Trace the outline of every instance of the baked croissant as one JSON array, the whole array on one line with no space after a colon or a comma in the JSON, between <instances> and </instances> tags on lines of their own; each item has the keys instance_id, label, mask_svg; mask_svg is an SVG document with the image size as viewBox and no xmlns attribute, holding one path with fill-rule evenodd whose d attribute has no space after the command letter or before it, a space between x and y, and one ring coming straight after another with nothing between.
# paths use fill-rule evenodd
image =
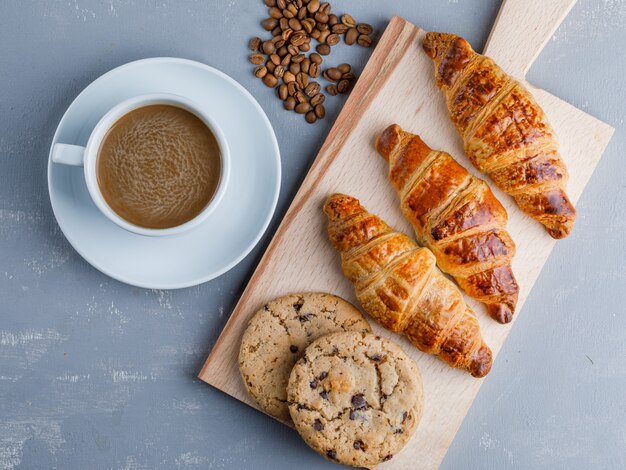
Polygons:
<instances>
[{"instance_id":1,"label":"baked croissant","mask_svg":"<svg viewBox=\"0 0 626 470\"><path fill-rule=\"evenodd\" d=\"M516 246L505 228L507 221L507 212L494 195L486 182L473 176L447 153L433 150L424 143L419 136L403 131L399 125L395 124L388 127L378 138L376 144L377 151L389 162L389 178L399 195L402 212L412 224L419 240L433 252L441 269L455 278L460 287L469 295L486 304L489 314L500 323L510 323L516 306L519 289L511 268L511 262Z\"/></svg>"},{"instance_id":2,"label":"baked croissant","mask_svg":"<svg viewBox=\"0 0 626 470\"><path fill-rule=\"evenodd\" d=\"M492 364L492 352L483 341L479 324L475 315L465 303L459 289L437 269L435 257L429 249L420 247L409 237L392 229L377 216L369 213L362 207L357 199L346 195L334 194L325 203L324 210L329 220L328 232L331 243L341 253L343 273L354 284L357 297L365 311L388 330L406 335L413 344L421 350L439 357L451 366L466 370L476 377L483 377L489 372Z\"/></svg>"},{"instance_id":3,"label":"baked croissant","mask_svg":"<svg viewBox=\"0 0 626 470\"><path fill-rule=\"evenodd\" d=\"M568 173L559 153L557 139L543 111L526 88L506 74L489 58L474 52L466 40L453 34L427 33L422 47L434 61L436 82L445 96L451 119L464 140L465 153L477 169L488 174L500 189L511 196L523 211L544 225L551 236L557 239L566 237L572 229L576 216L576 212L565 191Z\"/></svg>"}]
</instances>

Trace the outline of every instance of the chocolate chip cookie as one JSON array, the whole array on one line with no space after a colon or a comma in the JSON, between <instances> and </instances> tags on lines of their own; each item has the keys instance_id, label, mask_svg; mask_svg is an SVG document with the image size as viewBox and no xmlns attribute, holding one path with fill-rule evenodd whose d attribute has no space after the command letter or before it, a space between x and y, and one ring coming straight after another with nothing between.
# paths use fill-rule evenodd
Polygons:
<instances>
[{"instance_id":1,"label":"chocolate chip cookie","mask_svg":"<svg viewBox=\"0 0 626 470\"><path fill-rule=\"evenodd\" d=\"M329 460L356 467L372 467L393 457L410 439L421 417L423 405L423 389L420 374L416 364L395 344L372 334L359 332L342 332L322 337L311 344L292 370L288 386L288 401L290 414L297 429L308 445Z\"/></svg>"},{"instance_id":2,"label":"chocolate chip cookie","mask_svg":"<svg viewBox=\"0 0 626 470\"><path fill-rule=\"evenodd\" d=\"M332 333L347 331L371 332L370 326L358 309L348 302L334 295L323 293L306 293L282 297L269 303L259 310L250 321L242 339L239 356L240 373L248 392L265 412L285 421L291 420L287 404L287 394L286 389L292 367L302 356L307 346L319 337Z\"/></svg>"}]
</instances>

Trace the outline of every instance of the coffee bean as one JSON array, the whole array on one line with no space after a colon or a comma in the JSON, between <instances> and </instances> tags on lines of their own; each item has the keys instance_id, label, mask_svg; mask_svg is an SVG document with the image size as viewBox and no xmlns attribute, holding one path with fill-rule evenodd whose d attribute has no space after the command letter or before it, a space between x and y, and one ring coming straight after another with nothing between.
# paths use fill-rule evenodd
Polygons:
<instances>
[{"instance_id":1,"label":"coffee bean","mask_svg":"<svg viewBox=\"0 0 626 470\"><path fill-rule=\"evenodd\" d=\"M304 92L307 96L311 97L317 94L319 91L321 87L318 82L311 82L305 87Z\"/></svg>"},{"instance_id":2,"label":"coffee bean","mask_svg":"<svg viewBox=\"0 0 626 470\"><path fill-rule=\"evenodd\" d=\"M329 2L325 2L320 5L320 11L328 15L329 13L330 15L331 8L332 8Z\"/></svg>"},{"instance_id":3,"label":"coffee bean","mask_svg":"<svg viewBox=\"0 0 626 470\"><path fill-rule=\"evenodd\" d=\"M311 105L315 107L315 106L320 105L325 102L325 96L323 93L319 93L312 97L310 101Z\"/></svg>"},{"instance_id":4,"label":"coffee bean","mask_svg":"<svg viewBox=\"0 0 626 470\"><path fill-rule=\"evenodd\" d=\"M283 83L276 89L278 90L277 92L280 99L284 101L285 100L286 100L288 96L288 92L287 85Z\"/></svg>"},{"instance_id":5,"label":"coffee bean","mask_svg":"<svg viewBox=\"0 0 626 470\"><path fill-rule=\"evenodd\" d=\"M314 19L310 18L309 18L302 20L301 24L303 28L306 32L310 34L314 31L315 23Z\"/></svg>"},{"instance_id":6,"label":"coffee bean","mask_svg":"<svg viewBox=\"0 0 626 470\"><path fill-rule=\"evenodd\" d=\"M366 408L367 404L365 398L363 394L357 394L353 396L352 395L351 401L353 408L357 410Z\"/></svg>"},{"instance_id":7,"label":"coffee bean","mask_svg":"<svg viewBox=\"0 0 626 470\"><path fill-rule=\"evenodd\" d=\"M304 89L308 84L309 82L309 78L307 74L303 72L300 72L300 73L296 75L296 81L300 87L300 88Z\"/></svg>"},{"instance_id":8,"label":"coffee bean","mask_svg":"<svg viewBox=\"0 0 626 470\"><path fill-rule=\"evenodd\" d=\"M289 20L289 24L290 28L294 30L294 31L298 31L302 30L302 25L298 19L294 18L293 18Z\"/></svg>"},{"instance_id":9,"label":"coffee bean","mask_svg":"<svg viewBox=\"0 0 626 470\"><path fill-rule=\"evenodd\" d=\"M263 50L264 53L268 55L269 55L275 52L275 44L270 41L265 41L262 46Z\"/></svg>"},{"instance_id":10,"label":"coffee bean","mask_svg":"<svg viewBox=\"0 0 626 470\"><path fill-rule=\"evenodd\" d=\"M318 40L321 34L320 30L319 30L316 28L310 32L310 36L314 39Z\"/></svg>"},{"instance_id":11,"label":"coffee bean","mask_svg":"<svg viewBox=\"0 0 626 470\"><path fill-rule=\"evenodd\" d=\"M345 14L341 16L341 22L345 25L351 28L353 28L356 26L356 22L352 16L348 14Z\"/></svg>"},{"instance_id":12,"label":"coffee bean","mask_svg":"<svg viewBox=\"0 0 626 470\"><path fill-rule=\"evenodd\" d=\"M255 52L259 51L262 41L259 37L253 37L249 42L249 49L254 52Z\"/></svg>"},{"instance_id":13,"label":"coffee bean","mask_svg":"<svg viewBox=\"0 0 626 470\"><path fill-rule=\"evenodd\" d=\"M287 10L295 17L298 13L298 7L293 3L291 3L287 5Z\"/></svg>"},{"instance_id":14,"label":"coffee bean","mask_svg":"<svg viewBox=\"0 0 626 470\"><path fill-rule=\"evenodd\" d=\"M280 64L286 68L290 65L291 59L291 54L289 54L287 53L282 59Z\"/></svg>"},{"instance_id":15,"label":"coffee bean","mask_svg":"<svg viewBox=\"0 0 626 470\"><path fill-rule=\"evenodd\" d=\"M276 6L281 10L285 9L287 5L287 0L277 0L276 2Z\"/></svg>"},{"instance_id":16,"label":"coffee bean","mask_svg":"<svg viewBox=\"0 0 626 470\"><path fill-rule=\"evenodd\" d=\"M330 54L331 50L330 46L326 44L319 44L316 48L317 52L321 55L324 56Z\"/></svg>"},{"instance_id":17,"label":"coffee bean","mask_svg":"<svg viewBox=\"0 0 626 470\"><path fill-rule=\"evenodd\" d=\"M290 29L289 26L289 20L286 18L281 18L279 21L279 25L282 30L283 31L287 31L285 30Z\"/></svg>"},{"instance_id":18,"label":"coffee bean","mask_svg":"<svg viewBox=\"0 0 626 470\"><path fill-rule=\"evenodd\" d=\"M300 6L298 12L297 17L299 20L303 20L306 19L307 15L306 7L302 6Z\"/></svg>"},{"instance_id":19,"label":"coffee bean","mask_svg":"<svg viewBox=\"0 0 626 470\"><path fill-rule=\"evenodd\" d=\"M313 14L319 10L320 4L319 0L310 0L306 7L308 12L312 14Z\"/></svg>"},{"instance_id":20,"label":"coffee bean","mask_svg":"<svg viewBox=\"0 0 626 470\"><path fill-rule=\"evenodd\" d=\"M277 36L272 39L272 41L274 44L276 49L278 49L286 46L286 42L281 36Z\"/></svg>"},{"instance_id":21,"label":"coffee bean","mask_svg":"<svg viewBox=\"0 0 626 470\"><path fill-rule=\"evenodd\" d=\"M349 64L345 63L338 65L337 69L339 69L342 74L348 73L351 71L351 67Z\"/></svg>"},{"instance_id":22,"label":"coffee bean","mask_svg":"<svg viewBox=\"0 0 626 470\"><path fill-rule=\"evenodd\" d=\"M341 71L337 68L330 68L325 71L325 72L327 80L335 82L339 81L341 79L342 75Z\"/></svg>"},{"instance_id":23,"label":"coffee bean","mask_svg":"<svg viewBox=\"0 0 626 470\"><path fill-rule=\"evenodd\" d=\"M291 63L289 67L289 72L290 72L295 75L301 72L300 64L298 63Z\"/></svg>"},{"instance_id":24,"label":"coffee bean","mask_svg":"<svg viewBox=\"0 0 626 470\"><path fill-rule=\"evenodd\" d=\"M278 20L274 18L266 18L268 19L263 20L261 24L264 30L269 31L271 31L278 26Z\"/></svg>"},{"instance_id":25,"label":"coffee bean","mask_svg":"<svg viewBox=\"0 0 626 470\"><path fill-rule=\"evenodd\" d=\"M274 37L279 36L281 34L282 30L279 25L278 27L277 25L271 32Z\"/></svg>"},{"instance_id":26,"label":"coffee bean","mask_svg":"<svg viewBox=\"0 0 626 470\"><path fill-rule=\"evenodd\" d=\"M296 104L295 111L299 114L305 114L309 112L311 108L310 104L309 103L305 101L306 102L302 102L297 105Z\"/></svg>"},{"instance_id":27,"label":"coffee bean","mask_svg":"<svg viewBox=\"0 0 626 470\"><path fill-rule=\"evenodd\" d=\"M284 56L288 55L288 50L286 46L281 46L276 52L279 57L284 57Z\"/></svg>"},{"instance_id":28,"label":"coffee bean","mask_svg":"<svg viewBox=\"0 0 626 470\"><path fill-rule=\"evenodd\" d=\"M333 46L339 43L340 39L339 35L337 34L330 34L326 39L326 44L330 45L328 46Z\"/></svg>"},{"instance_id":29,"label":"coffee bean","mask_svg":"<svg viewBox=\"0 0 626 470\"><path fill-rule=\"evenodd\" d=\"M293 56L300 54L298 53L300 52L298 47L291 44L290 43L287 47L287 51Z\"/></svg>"},{"instance_id":30,"label":"coffee bean","mask_svg":"<svg viewBox=\"0 0 626 470\"><path fill-rule=\"evenodd\" d=\"M348 72L341 75L341 79L346 79L344 80L352 81L355 79L355 75L353 73L349 72Z\"/></svg>"},{"instance_id":31,"label":"coffee bean","mask_svg":"<svg viewBox=\"0 0 626 470\"><path fill-rule=\"evenodd\" d=\"M282 15L286 18L291 19L295 17L295 14L288 9L283 9L282 11Z\"/></svg>"},{"instance_id":32,"label":"coffee bean","mask_svg":"<svg viewBox=\"0 0 626 470\"><path fill-rule=\"evenodd\" d=\"M259 65L263 64L265 61L265 56L262 54L253 54L249 56L249 59L252 64Z\"/></svg>"},{"instance_id":33,"label":"coffee bean","mask_svg":"<svg viewBox=\"0 0 626 470\"><path fill-rule=\"evenodd\" d=\"M343 24L335 24L331 29L332 33L337 34L344 34L348 31L349 27Z\"/></svg>"},{"instance_id":34,"label":"coffee bean","mask_svg":"<svg viewBox=\"0 0 626 470\"><path fill-rule=\"evenodd\" d=\"M299 46L300 51L304 52L308 52L310 49L310 45L309 43L305 43Z\"/></svg>"},{"instance_id":35,"label":"coffee bean","mask_svg":"<svg viewBox=\"0 0 626 470\"><path fill-rule=\"evenodd\" d=\"M328 25L332 27L333 26L339 23L339 19L337 15L332 14L330 15L329 16Z\"/></svg>"},{"instance_id":36,"label":"coffee bean","mask_svg":"<svg viewBox=\"0 0 626 470\"><path fill-rule=\"evenodd\" d=\"M311 63L309 70L309 75L311 78L315 78L319 77L321 73L321 69L320 65L315 63Z\"/></svg>"},{"instance_id":37,"label":"coffee bean","mask_svg":"<svg viewBox=\"0 0 626 470\"><path fill-rule=\"evenodd\" d=\"M326 86L326 90L329 95L334 96L338 94L337 86L333 84Z\"/></svg>"},{"instance_id":38,"label":"coffee bean","mask_svg":"<svg viewBox=\"0 0 626 470\"><path fill-rule=\"evenodd\" d=\"M325 24L327 23L329 18L328 15L320 11L319 10L316 14L315 12L314 19L319 23Z\"/></svg>"},{"instance_id":39,"label":"coffee bean","mask_svg":"<svg viewBox=\"0 0 626 470\"><path fill-rule=\"evenodd\" d=\"M266 67L261 65L261 66L256 67L254 71L254 75L258 78L263 78L267 73L268 72Z\"/></svg>"},{"instance_id":40,"label":"coffee bean","mask_svg":"<svg viewBox=\"0 0 626 470\"><path fill-rule=\"evenodd\" d=\"M272 7L276 6L276 0L264 0L265 5L268 7Z\"/></svg>"},{"instance_id":41,"label":"coffee bean","mask_svg":"<svg viewBox=\"0 0 626 470\"><path fill-rule=\"evenodd\" d=\"M276 54L271 54L269 57L271 61L274 65L279 65L281 60L279 56Z\"/></svg>"},{"instance_id":42,"label":"coffee bean","mask_svg":"<svg viewBox=\"0 0 626 470\"><path fill-rule=\"evenodd\" d=\"M316 26L316 30L317 28L320 32L329 31L330 29L330 27L325 23L318 23Z\"/></svg>"},{"instance_id":43,"label":"coffee bean","mask_svg":"<svg viewBox=\"0 0 626 470\"><path fill-rule=\"evenodd\" d=\"M346 93L349 89L350 85L348 81L349 80L342 79L337 85L337 89L338 93Z\"/></svg>"},{"instance_id":44,"label":"coffee bean","mask_svg":"<svg viewBox=\"0 0 626 470\"><path fill-rule=\"evenodd\" d=\"M289 82L287 85L288 85L288 92L290 96L293 96L298 92L299 88L295 80L295 76L294 79L294 80Z\"/></svg>"},{"instance_id":45,"label":"coffee bean","mask_svg":"<svg viewBox=\"0 0 626 470\"><path fill-rule=\"evenodd\" d=\"M358 38L357 42L360 46L365 47L370 47L372 43L372 41L371 37L365 34L361 34Z\"/></svg>"},{"instance_id":46,"label":"coffee bean","mask_svg":"<svg viewBox=\"0 0 626 470\"><path fill-rule=\"evenodd\" d=\"M288 41L293 33L294 31L290 28L286 28L288 29L283 30L281 34L282 39L286 41Z\"/></svg>"},{"instance_id":47,"label":"coffee bean","mask_svg":"<svg viewBox=\"0 0 626 470\"><path fill-rule=\"evenodd\" d=\"M272 74L276 66L277 65L270 61L267 61L265 65L267 69L268 73Z\"/></svg>"},{"instance_id":48,"label":"coffee bean","mask_svg":"<svg viewBox=\"0 0 626 470\"><path fill-rule=\"evenodd\" d=\"M317 117L313 111L310 111L306 113L305 118L307 122L312 124L316 122L317 118Z\"/></svg>"},{"instance_id":49,"label":"coffee bean","mask_svg":"<svg viewBox=\"0 0 626 470\"><path fill-rule=\"evenodd\" d=\"M302 92L301 91L297 91L294 95L294 97L296 100L298 104L303 103L307 103L307 99L306 95Z\"/></svg>"},{"instance_id":50,"label":"coffee bean","mask_svg":"<svg viewBox=\"0 0 626 470\"><path fill-rule=\"evenodd\" d=\"M353 45L356 41L358 37L359 34L356 28L350 28L345 34L344 40L347 45Z\"/></svg>"},{"instance_id":51,"label":"coffee bean","mask_svg":"<svg viewBox=\"0 0 626 470\"><path fill-rule=\"evenodd\" d=\"M274 71L273 74L276 78L282 78L283 74L284 76L285 69L283 65L280 65L276 66Z\"/></svg>"},{"instance_id":52,"label":"coffee bean","mask_svg":"<svg viewBox=\"0 0 626 470\"><path fill-rule=\"evenodd\" d=\"M320 37L319 35L318 42L321 44L325 44L328 37L331 34L329 30L325 30L321 32L320 33Z\"/></svg>"},{"instance_id":53,"label":"coffee bean","mask_svg":"<svg viewBox=\"0 0 626 470\"><path fill-rule=\"evenodd\" d=\"M321 56L320 55L316 53L312 53L310 56L311 63L312 62L317 64L321 64L323 60Z\"/></svg>"},{"instance_id":54,"label":"coffee bean","mask_svg":"<svg viewBox=\"0 0 626 470\"><path fill-rule=\"evenodd\" d=\"M290 38L290 43L295 46L299 46L305 43L306 39L306 33L302 31L296 31L298 32L294 32Z\"/></svg>"},{"instance_id":55,"label":"coffee bean","mask_svg":"<svg viewBox=\"0 0 626 470\"><path fill-rule=\"evenodd\" d=\"M263 77L263 83L267 86L271 88L275 87L278 83L278 79L273 75L268 74Z\"/></svg>"},{"instance_id":56,"label":"coffee bean","mask_svg":"<svg viewBox=\"0 0 626 470\"><path fill-rule=\"evenodd\" d=\"M366 23L362 23L357 26L357 31L362 34L369 35L373 32L373 27L370 25Z\"/></svg>"},{"instance_id":57,"label":"coffee bean","mask_svg":"<svg viewBox=\"0 0 626 470\"><path fill-rule=\"evenodd\" d=\"M301 72L308 74L310 69L311 62L309 58L305 58L301 63Z\"/></svg>"},{"instance_id":58,"label":"coffee bean","mask_svg":"<svg viewBox=\"0 0 626 470\"><path fill-rule=\"evenodd\" d=\"M321 104L317 104L314 108L315 116L316 114L317 118L322 119L325 117L325 107Z\"/></svg>"},{"instance_id":59,"label":"coffee bean","mask_svg":"<svg viewBox=\"0 0 626 470\"><path fill-rule=\"evenodd\" d=\"M295 81L295 74L289 71L285 71L282 78L283 78L284 83L288 84L294 81Z\"/></svg>"},{"instance_id":60,"label":"coffee bean","mask_svg":"<svg viewBox=\"0 0 626 470\"><path fill-rule=\"evenodd\" d=\"M301 63L305 58L306 57L302 54L298 54L292 57L292 63Z\"/></svg>"},{"instance_id":61,"label":"coffee bean","mask_svg":"<svg viewBox=\"0 0 626 470\"><path fill-rule=\"evenodd\" d=\"M280 9L276 7L273 7L269 8L269 16L274 19L280 19L283 15Z\"/></svg>"}]
</instances>

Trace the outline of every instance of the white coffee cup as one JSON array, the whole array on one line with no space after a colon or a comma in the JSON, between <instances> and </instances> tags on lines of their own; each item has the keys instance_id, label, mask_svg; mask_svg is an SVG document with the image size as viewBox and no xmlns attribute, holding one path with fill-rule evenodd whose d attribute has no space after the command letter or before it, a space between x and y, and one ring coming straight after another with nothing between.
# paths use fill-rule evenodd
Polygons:
<instances>
[{"instance_id":1,"label":"white coffee cup","mask_svg":"<svg viewBox=\"0 0 626 470\"><path fill-rule=\"evenodd\" d=\"M58 143L53 146L52 153L52 161L56 163L84 167L84 175L89 193L96 206L110 220L124 229L137 234L148 236L167 236L176 235L192 229L203 223L219 204L225 192L230 173L230 153L224 134L216 123L206 112L193 102L188 99L178 95L162 93L153 93L134 97L124 101L108 111L96 125L91 134L85 147L69 144ZM103 197L97 181L96 172L96 162L100 146L109 129L121 118L128 113L134 110L146 106L159 104L176 106L190 112L202 120L211 131L215 137L219 147L221 160L221 172L217 188L211 200L207 205L195 218L178 226L162 229L155 229L140 227L127 221L114 212Z\"/></svg>"}]
</instances>

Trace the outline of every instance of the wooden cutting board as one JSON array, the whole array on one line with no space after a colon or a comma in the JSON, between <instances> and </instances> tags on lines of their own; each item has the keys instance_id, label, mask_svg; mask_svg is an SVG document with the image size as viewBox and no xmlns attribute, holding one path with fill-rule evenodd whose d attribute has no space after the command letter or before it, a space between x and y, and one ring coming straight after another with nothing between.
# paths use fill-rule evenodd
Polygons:
<instances>
[{"instance_id":1,"label":"wooden cutting board","mask_svg":"<svg viewBox=\"0 0 626 470\"><path fill-rule=\"evenodd\" d=\"M421 135L432 148L446 150L474 172L463 153L462 142L449 119L442 95L436 87L432 62L420 48L425 31L395 16L390 22L242 296L199 375L202 380L254 407L239 376L237 358L241 335L251 315L269 300L285 294L306 291L329 291L356 303L352 286L341 274L339 257L326 238L326 218L321 209L329 193L341 192L358 197L365 207L405 233L412 234L411 227L402 217L395 192L387 180L387 163L377 155L373 146L376 136L388 125L395 122L407 130ZM461 371L451 369L438 359L420 352L402 337L392 334L373 324L375 332L398 342L416 361L421 370L425 388L425 412L416 434L402 452L380 468L437 468L483 382ZM503 4L485 51L510 73L521 79L576 0L507 0ZM547 114L561 141L562 155L571 173L568 191L573 203L579 198L613 132L612 128L544 91L528 85ZM494 191L509 212L508 230L516 242L517 252L513 266L521 289L517 316L541 314L521 309L555 243L540 225L522 214L512 200L492 186ZM515 322L504 326L490 320L481 304L466 298L479 317L485 340L497 355Z\"/></svg>"}]
</instances>

